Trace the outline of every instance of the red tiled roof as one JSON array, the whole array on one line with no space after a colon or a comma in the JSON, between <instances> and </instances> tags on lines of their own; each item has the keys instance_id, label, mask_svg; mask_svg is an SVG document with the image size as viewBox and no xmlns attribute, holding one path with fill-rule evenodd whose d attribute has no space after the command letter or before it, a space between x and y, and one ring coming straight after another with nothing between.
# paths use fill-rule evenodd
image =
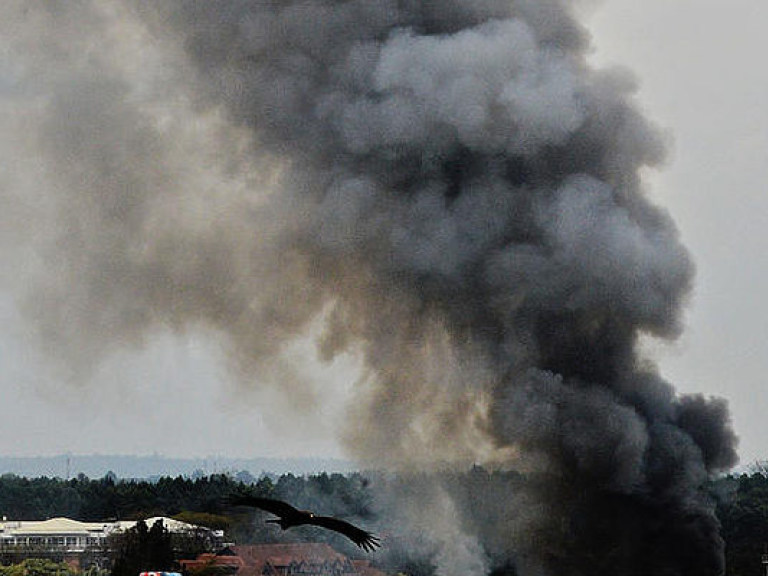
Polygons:
<instances>
[{"instance_id":1,"label":"red tiled roof","mask_svg":"<svg viewBox=\"0 0 768 576\"><path fill-rule=\"evenodd\" d=\"M321 562L338 560L342 562L348 561L347 557L335 551L330 545L323 543L291 543L289 544L272 544L233 546L231 548L236 555L241 558L247 566L257 566L262 567L268 560L277 565L285 565L291 562Z\"/></svg>"},{"instance_id":2,"label":"red tiled roof","mask_svg":"<svg viewBox=\"0 0 768 576\"><path fill-rule=\"evenodd\" d=\"M278 571L293 564L322 565L331 565L337 563L347 568L347 572L357 573L361 576L385 576L384 573L372 568L367 561L352 561L347 557L333 549L330 545L323 543L291 543L289 544L269 544L232 546L227 550L227 554L203 554L194 560L185 560L179 561L185 569L192 572L210 566L227 567L237 571L237 576L261 576L267 564Z\"/></svg>"},{"instance_id":3,"label":"red tiled roof","mask_svg":"<svg viewBox=\"0 0 768 576\"><path fill-rule=\"evenodd\" d=\"M242 559L236 556L221 556L209 553L205 553L200 555L195 559L182 560L178 561L184 570L192 572L198 571L210 566L225 567L232 568L234 572L244 567L244 563Z\"/></svg>"},{"instance_id":4,"label":"red tiled roof","mask_svg":"<svg viewBox=\"0 0 768 576\"><path fill-rule=\"evenodd\" d=\"M358 572L362 576L386 576L386 573L371 566L369 560L353 560L352 562Z\"/></svg>"}]
</instances>

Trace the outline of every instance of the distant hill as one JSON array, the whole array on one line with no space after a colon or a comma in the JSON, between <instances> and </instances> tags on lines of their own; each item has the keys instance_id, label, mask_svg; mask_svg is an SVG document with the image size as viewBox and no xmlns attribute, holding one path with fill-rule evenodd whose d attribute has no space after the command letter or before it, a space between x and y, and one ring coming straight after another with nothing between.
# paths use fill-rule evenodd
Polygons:
<instances>
[{"instance_id":1,"label":"distant hill","mask_svg":"<svg viewBox=\"0 0 768 576\"><path fill-rule=\"evenodd\" d=\"M22 457L0 456L0 474L13 474L32 478L42 476L66 479L83 474L90 478L100 478L111 472L120 479L150 479L165 476L182 476L193 477L224 473L235 475L242 472L242 476L247 478L246 473L257 478L265 474L279 475L289 473L303 475L324 472L348 473L357 469L351 462L338 459L308 458L257 458L243 459L214 456L203 458L175 458L158 455L63 455L54 456Z\"/></svg>"}]
</instances>

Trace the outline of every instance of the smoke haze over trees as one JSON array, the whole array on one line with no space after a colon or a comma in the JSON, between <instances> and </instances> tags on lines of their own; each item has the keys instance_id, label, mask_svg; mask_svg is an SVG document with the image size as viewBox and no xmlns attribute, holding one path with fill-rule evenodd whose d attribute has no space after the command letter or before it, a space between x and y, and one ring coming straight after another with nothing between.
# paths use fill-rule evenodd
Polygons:
<instances>
[{"instance_id":1,"label":"smoke haze over trees","mask_svg":"<svg viewBox=\"0 0 768 576\"><path fill-rule=\"evenodd\" d=\"M2 175L5 247L15 260L30 259L22 274L4 280L15 287L43 349L74 383L86 380L104 357L127 346L140 346L159 330L199 331L225 344L234 377L274 390L287 425L312 430L313 402L324 394L284 354L295 341L312 335L323 361L351 354L361 367L341 435L351 458L413 473L416 479L389 493L388 509L405 535L417 535L432 550L439 576L480 576L502 564L522 574L721 574L724 552L713 503L701 489L711 477L736 463L735 442L724 400L678 395L637 347L642 337L675 338L693 278L693 266L669 215L645 196L639 172L664 160L664 138L634 104L635 82L626 70L595 70L588 65L589 35L575 17L570 2L554 0L447 0L442 3L386 0L83 2L65 4L11 1L1 28L14 63L6 126L21 137L7 153L13 169ZM465 493L426 471L476 462L527 480L516 488L493 484ZM463 509L494 507L486 522L455 522Z\"/></svg>"},{"instance_id":2,"label":"smoke haze over trees","mask_svg":"<svg viewBox=\"0 0 768 576\"><path fill-rule=\"evenodd\" d=\"M182 521L226 532L226 538L239 544L277 542L326 541L353 557L361 552L345 540L325 531L303 528L283 532L263 522L270 516L264 513L220 509L221 499L233 491L249 490L261 496L283 499L301 507L339 516L365 525L383 535L385 546L374 554L376 564L392 573L402 572L411 576L433 576L442 551L423 536L403 533L401 511L387 508L388 494L406 495L410 502L420 501L435 481L427 476L399 476L381 473L339 475L325 473L307 476L282 475L278 477L263 477L254 483L243 484L229 477L220 475L196 479L162 478L155 482L81 478L69 481L43 478L23 478L7 475L0 477L0 511L11 519L42 519L61 515L84 521L99 521L119 516L123 519L170 516ZM762 574L761 556L768 539L768 477L762 472L720 478L706 486L707 493L717 505L717 516L722 525L726 544L727 576L758 576ZM527 489L525 477L518 474L493 472L475 466L466 473L441 473L441 483L452 497L463 504L453 511L453 522L478 534L478 541L490 555L489 565L496 574L516 572L506 561L505 550L507 535L497 529L507 513L505 507L496 506L497 499L522 498ZM183 557L191 557L203 549L187 546Z\"/></svg>"}]
</instances>

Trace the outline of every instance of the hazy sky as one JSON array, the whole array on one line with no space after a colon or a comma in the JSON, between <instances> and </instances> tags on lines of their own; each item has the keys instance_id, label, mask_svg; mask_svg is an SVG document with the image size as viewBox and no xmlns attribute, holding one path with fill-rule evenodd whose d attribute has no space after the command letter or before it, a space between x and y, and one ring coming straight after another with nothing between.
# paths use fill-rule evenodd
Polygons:
<instances>
[{"instance_id":1,"label":"hazy sky","mask_svg":"<svg viewBox=\"0 0 768 576\"><path fill-rule=\"evenodd\" d=\"M660 362L663 374L681 390L722 396L728 398L740 444L741 463L767 457L768 397L762 382L768 363L762 349L768 335L761 299L768 291L768 269L765 256L768 216L768 116L765 112L768 74L764 61L768 43L763 27L768 18L768 5L758 0L735 0L726 4L709 0L610 0L591 10L586 20L594 35L596 65L622 65L632 70L639 84L638 101L649 117L668 130L673 145L665 168L647 174L651 195L672 213L697 264L697 278L684 335L673 345L648 344L649 352ZM71 453L159 453L176 456L220 454L235 456L344 456L333 436L355 379L354 360L345 357L329 368L307 360L314 353L310 344L298 344L290 354L300 370L317 378L318 388L333 390L310 408L319 417L309 419L301 426L287 425L276 404L281 400L268 394L249 393L231 383L215 341L200 334L161 334L138 351L128 348L104 363L92 381L73 388L59 386L55 374L46 370L10 294L1 297L0 392L3 410L0 420L0 453L13 455ZM0 71L9 72L14 63L5 61L0 39ZM13 146L14 133L3 133L3 147ZM3 273L13 275L13 261Z\"/></svg>"}]
</instances>

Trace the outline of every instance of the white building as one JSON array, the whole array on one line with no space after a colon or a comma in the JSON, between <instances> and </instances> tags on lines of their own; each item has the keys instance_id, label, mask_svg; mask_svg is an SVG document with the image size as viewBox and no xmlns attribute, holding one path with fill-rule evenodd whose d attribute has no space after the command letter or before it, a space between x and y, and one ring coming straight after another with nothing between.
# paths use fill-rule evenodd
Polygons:
<instances>
[{"instance_id":1,"label":"white building","mask_svg":"<svg viewBox=\"0 0 768 576\"><path fill-rule=\"evenodd\" d=\"M66 518L60 517L42 521L9 521L5 519L0 523L0 550L18 549L22 548L70 554L78 554L90 549L103 547L109 534L123 532L136 526L137 521L99 522L82 522ZM154 517L143 520L150 529L158 520L162 521L165 528L173 533L193 532L202 528L166 517ZM212 531L212 536L222 536L216 531Z\"/></svg>"},{"instance_id":2,"label":"white building","mask_svg":"<svg viewBox=\"0 0 768 576\"><path fill-rule=\"evenodd\" d=\"M92 522L81 522L65 518L55 518L43 521L9 521L4 519L0 524L0 548L4 549L15 548L29 548L60 551L71 553L80 553L89 548L97 547L103 544L108 535L119 528L116 523Z\"/></svg>"}]
</instances>

